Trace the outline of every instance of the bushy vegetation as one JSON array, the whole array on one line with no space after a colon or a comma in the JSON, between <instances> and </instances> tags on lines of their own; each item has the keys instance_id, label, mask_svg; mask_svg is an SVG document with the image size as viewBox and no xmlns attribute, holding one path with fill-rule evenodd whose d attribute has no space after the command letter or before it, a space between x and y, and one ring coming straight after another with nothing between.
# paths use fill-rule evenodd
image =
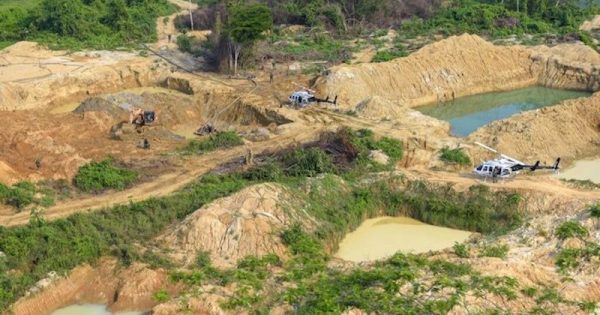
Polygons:
<instances>
[{"instance_id":1,"label":"bushy vegetation","mask_svg":"<svg viewBox=\"0 0 600 315\"><path fill-rule=\"evenodd\" d=\"M462 258L466 258L470 257L470 250L468 245L467 244L459 243L455 243L453 246L454 253L459 257Z\"/></svg>"},{"instance_id":2,"label":"bushy vegetation","mask_svg":"<svg viewBox=\"0 0 600 315\"><path fill-rule=\"evenodd\" d=\"M335 169L331 156L330 156L318 148L309 148L307 149L300 149L292 151L284 157L283 162L286 165L285 172L291 176L310 177L323 173L332 173Z\"/></svg>"},{"instance_id":3,"label":"bushy vegetation","mask_svg":"<svg viewBox=\"0 0 600 315\"><path fill-rule=\"evenodd\" d=\"M577 221L567 221L560 224L556 229L555 233L556 237L562 240L573 237L581 238L586 237L589 233L587 229L583 225Z\"/></svg>"},{"instance_id":4,"label":"bushy vegetation","mask_svg":"<svg viewBox=\"0 0 600 315\"><path fill-rule=\"evenodd\" d=\"M589 207L588 211L590 212L590 216L596 218L600 218L600 202Z\"/></svg>"},{"instance_id":5,"label":"bushy vegetation","mask_svg":"<svg viewBox=\"0 0 600 315\"><path fill-rule=\"evenodd\" d=\"M161 16L170 14L175 9L165 0L41 0L36 5L20 6L14 6L7 9L0 6L0 41L12 42L22 40L31 40L47 43L50 47L75 49L88 48L107 49L134 45L145 42L151 42L156 40L156 19Z\"/></svg>"},{"instance_id":6,"label":"bushy vegetation","mask_svg":"<svg viewBox=\"0 0 600 315\"><path fill-rule=\"evenodd\" d=\"M508 245L504 244L500 244L494 245L490 244L485 246L484 246L481 252L481 256L486 257L495 257L505 259L509 249Z\"/></svg>"},{"instance_id":7,"label":"bushy vegetation","mask_svg":"<svg viewBox=\"0 0 600 315\"><path fill-rule=\"evenodd\" d=\"M227 131L225 132L219 132L211 136L207 139L201 141L195 140L190 141L186 147L181 150L185 154L201 154L216 150L222 148L229 148L244 144L243 140L236 132L232 131Z\"/></svg>"},{"instance_id":8,"label":"bushy vegetation","mask_svg":"<svg viewBox=\"0 0 600 315\"><path fill-rule=\"evenodd\" d=\"M44 278L49 271L66 272L83 263L93 263L103 255L113 255L128 265L134 260L143 258L131 244L137 242L142 243L154 237L168 225L181 220L186 216L208 202L236 191L249 184L246 180L234 175L215 176L207 175L197 182L190 185L171 196L158 199L152 198L141 202L118 206L91 213L79 213L66 218L48 222L41 220L33 220L29 225L10 228L0 227L0 251L6 255L5 261L0 263L0 269L18 271L9 273L0 272L0 310L4 310L37 281Z\"/></svg>"},{"instance_id":9,"label":"bushy vegetation","mask_svg":"<svg viewBox=\"0 0 600 315\"><path fill-rule=\"evenodd\" d=\"M111 158L108 158L98 162L93 161L81 167L73 180L73 184L82 191L87 192L100 192L107 189L114 189L121 190L126 188L136 181L138 175L135 171L116 166Z\"/></svg>"},{"instance_id":10,"label":"bushy vegetation","mask_svg":"<svg viewBox=\"0 0 600 315\"><path fill-rule=\"evenodd\" d=\"M364 274L366 277L381 280L361 282L362 276L338 272L330 273L326 266L328 254L323 248L335 243L348 231L358 226L363 219L377 215L407 215L429 223L490 234L506 232L520 224L519 196L515 194L491 193L482 186L475 186L468 192L457 192L448 187L433 186L418 182L410 184L405 190L392 179L373 182L366 185L350 176L347 182L336 176L327 175L322 178L306 180L303 176L323 171L343 175L361 166L359 156L364 149L356 149L348 139L347 135L354 135L358 146L367 147L374 143L397 159L401 155L398 144L391 140L375 140L369 131L346 131L346 136L332 139L330 134L321 139L337 140L336 145L328 145L322 141L315 143L313 148L301 148L276 157L264 164L266 170L258 171L261 165L241 174L207 175L170 196L117 206L91 213L80 213L48 223L36 215L27 226L8 228L0 227L0 251L6 255L4 261L0 261L0 269L15 271L0 273L0 309L4 309L50 271L65 272L83 263L92 263L105 254L116 257L125 265L137 260L147 261L150 265L171 268L170 263L158 255L147 252L141 255L133 244L143 244L157 235L167 226L179 221L206 203L239 190L248 185L274 179L285 184L306 200L305 212L320 221L314 233L306 234L298 224L282 234L282 239L289 247L294 258L284 264L274 255L259 258L253 257L240 261L236 269L220 270L210 266L209 254L198 253L194 271L174 273L172 279L193 286L209 281L222 285L235 281L238 285L233 295L223 306L230 309L267 309L272 299L261 293L270 274L269 266L278 265L286 271L282 279L298 284L290 287L278 299L295 303L308 313L320 310L327 313L346 306L353 297L366 303L366 296L356 295L358 291L341 291L348 297L331 304L323 304L331 295L340 293L338 283L353 289L364 288L368 294L375 294L378 302L366 307L370 311L388 298L403 304L409 299L394 294L391 287L377 294L375 288L381 283L391 284L391 278L405 279L400 275L411 271L417 262L432 273L460 275L467 272L459 265L432 262L416 256L397 255L388 262ZM504 286L504 280L492 280L493 286ZM440 309L444 310L455 302L446 300ZM349 161L338 158L349 154L355 157ZM408 306L422 311L422 307L413 303ZM292 172L285 167L295 160ZM351 145L347 148L340 146L342 140ZM310 190L302 189L306 185L316 185ZM392 303L388 307L394 311L398 305ZM311 287L317 288L314 292L304 292ZM160 299L166 298L162 293L154 296ZM327 167L318 166L325 160ZM386 277L379 278L385 270Z\"/></svg>"},{"instance_id":11,"label":"bushy vegetation","mask_svg":"<svg viewBox=\"0 0 600 315\"><path fill-rule=\"evenodd\" d=\"M555 262L557 266L561 272L567 272L578 267L585 262L590 262L593 257L600 258L600 245L593 242L586 242L582 248L563 248L559 250L555 258Z\"/></svg>"},{"instance_id":12,"label":"bushy vegetation","mask_svg":"<svg viewBox=\"0 0 600 315\"><path fill-rule=\"evenodd\" d=\"M448 163L462 165L470 165L471 161L468 155L464 152L462 148L459 148L451 149L447 147L443 147L445 148L442 148L440 152L441 152L440 159Z\"/></svg>"},{"instance_id":13,"label":"bushy vegetation","mask_svg":"<svg viewBox=\"0 0 600 315\"><path fill-rule=\"evenodd\" d=\"M427 31L435 33L454 34L466 33L485 34L495 37L513 34L541 34L548 33L561 34L572 33L579 34L578 27L584 19L594 14L599 10L595 7L580 7L576 1L569 1L550 3L545 0L534 0L493 2L470 0L455 0L447 7L437 11L432 18L425 20L415 19L402 25L401 31L415 35L422 34Z\"/></svg>"},{"instance_id":14,"label":"bushy vegetation","mask_svg":"<svg viewBox=\"0 0 600 315\"><path fill-rule=\"evenodd\" d=\"M31 182L26 181L22 181L16 183L10 187L0 183L0 204L5 204L13 207L20 211L31 204L35 204L44 207L52 206L54 203L53 193L46 189L41 189Z\"/></svg>"}]
</instances>

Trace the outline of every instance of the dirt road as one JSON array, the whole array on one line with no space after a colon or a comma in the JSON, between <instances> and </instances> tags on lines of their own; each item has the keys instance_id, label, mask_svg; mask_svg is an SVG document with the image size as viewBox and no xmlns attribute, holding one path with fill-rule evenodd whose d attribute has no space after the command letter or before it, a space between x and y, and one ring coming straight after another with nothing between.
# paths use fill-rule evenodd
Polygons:
<instances>
[{"instance_id":1,"label":"dirt road","mask_svg":"<svg viewBox=\"0 0 600 315\"><path fill-rule=\"evenodd\" d=\"M123 191L111 192L106 194L61 202L45 211L44 215L48 220L64 217L77 212L89 211L134 201L139 201L152 197L165 196L177 190L225 162L244 156L249 149L255 154L282 149L291 146L316 140L321 132L341 126L345 126L357 129L362 128L372 129L376 134L385 135L402 139L406 139L411 136L416 127L408 126L400 127L392 122L378 122L360 119L346 115L334 113L317 108L296 112L296 122L293 127L283 129L282 133L266 141L251 143L235 148L213 152L200 156L183 158L182 165L178 171L166 174L158 177L152 181L144 183ZM502 189L513 189L521 191L532 191L551 194L557 194L567 199L590 200L600 200L600 191L581 191L567 187L558 180L547 176L523 176L513 180L485 184ZM477 178L459 173L433 171L426 169L426 165L418 161L414 164L406 164L402 162L400 166L409 166L400 170L410 178L423 179L433 182L446 183L451 183L464 188L482 182ZM25 224L29 221L29 212L24 212L11 215L0 216L0 225L9 226ZM437 160L435 150L428 151L421 149L418 155L422 161Z\"/></svg>"},{"instance_id":2,"label":"dirt road","mask_svg":"<svg viewBox=\"0 0 600 315\"><path fill-rule=\"evenodd\" d=\"M247 150L252 150L253 154L259 154L269 151L276 151L295 144L308 142L316 140L325 126L313 126L309 128L290 129L288 133L274 138L268 141L252 143L227 150L222 150L196 157L186 158L180 170L160 176L153 181L141 184L126 190L114 192L96 196L89 196L82 199L69 200L58 204L45 210L44 217L50 220L67 216L74 213L93 210L134 201L138 201L153 197L164 196L171 193L189 183L223 163L246 155ZM24 224L28 223L30 215L27 211L10 215L0 216L0 225L9 226Z\"/></svg>"}]
</instances>

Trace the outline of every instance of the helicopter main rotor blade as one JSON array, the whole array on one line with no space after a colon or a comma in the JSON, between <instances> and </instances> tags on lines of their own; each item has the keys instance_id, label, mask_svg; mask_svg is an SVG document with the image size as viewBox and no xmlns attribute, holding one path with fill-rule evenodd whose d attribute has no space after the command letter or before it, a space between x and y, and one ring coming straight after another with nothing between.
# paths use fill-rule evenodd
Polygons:
<instances>
[{"instance_id":1,"label":"helicopter main rotor blade","mask_svg":"<svg viewBox=\"0 0 600 315\"><path fill-rule=\"evenodd\" d=\"M479 142L473 142L477 145L479 145L479 146L492 152L495 153L499 154L500 153L496 150L490 147Z\"/></svg>"}]
</instances>

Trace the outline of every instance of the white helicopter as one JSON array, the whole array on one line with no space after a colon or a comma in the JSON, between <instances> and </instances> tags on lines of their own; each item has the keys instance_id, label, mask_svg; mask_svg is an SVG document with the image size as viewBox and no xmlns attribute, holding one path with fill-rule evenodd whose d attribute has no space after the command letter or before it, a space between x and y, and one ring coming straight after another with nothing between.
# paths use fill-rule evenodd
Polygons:
<instances>
[{"instance_id":1,"label":"white helicopter","mask_svg":"<svg viewBox=\"0 0 600 315\"><path fill-rule=\"evenodd\" d=\"M508 178L519 174L521 170L526 169L533 171L544 169L556 172L559 170L559 164L561 159L558 158L553 166L541 165L539 160L534 165L530 165L508 156L500 153L496 150L478 142L474 143L494 153L499 154L499 158L492 160L485 161L473 170L474 173L485 178L489 177L496 178Z\"/></svg>"},{"instance_id":2,"label":"white helicopter","mask_svg":"<svg viewBox=\"0 0 600 315\"><path fill-rule=\"evenodd\" d=\"M337 96L331 101L328 96L324 99L322 99L315 97L315 91L301 86L301 90L296 91L289 96L288 99L293 106L303 108L307 106L311 103L327 103L335 105L337 104Z\"/></svg>"}]
</instances>

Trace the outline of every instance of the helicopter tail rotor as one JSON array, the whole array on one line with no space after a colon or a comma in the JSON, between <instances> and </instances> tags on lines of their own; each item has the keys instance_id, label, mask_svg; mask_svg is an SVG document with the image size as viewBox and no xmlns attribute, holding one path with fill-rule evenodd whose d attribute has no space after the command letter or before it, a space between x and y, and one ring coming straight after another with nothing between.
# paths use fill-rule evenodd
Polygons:
<instances>
[{"instance_id":1,"label":"helicopter tail rotor","mask_svg":"<svg viewBox=\"0 0 600 315\"><path fill-rule=\"evenodd\" d=\"M540 163L539 159L530 169L532 171L534 171L538 169L540 164Z\"/></svg>"},{"instance_id":2,"label":"helicopter tail rotor","mask_svg":"<svg viewBox=\"0 0 600 315\"><path fill-rule=\"evenodd\" d=\"M559 164L561 160L560 156L559 159L558 157L553 167L554 171L558 171L559 169Z\"/></svg>"}]
</instances>

